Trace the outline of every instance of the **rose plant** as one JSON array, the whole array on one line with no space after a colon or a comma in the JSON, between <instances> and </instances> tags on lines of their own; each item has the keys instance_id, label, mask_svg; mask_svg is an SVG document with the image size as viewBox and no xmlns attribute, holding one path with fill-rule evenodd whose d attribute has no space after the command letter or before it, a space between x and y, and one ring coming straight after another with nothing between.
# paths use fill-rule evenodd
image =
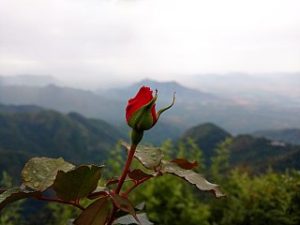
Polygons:
<instances>
[{"instance_id":1,"label":"rose plant","mask_svg":"<svg viewBox=\"0 0 300 225\"><path fill-rule=\"evenodd\" d=\"M124 142L123 145L128 154L122 173L118 179L111 178L104 183L105 185L99 185L104 166L92 165L82 165L76 166L63 160L62 158L56 158L36 157L29 160L25 165L21 173L22 179L22 186L0 191L0 210L10 203L25 198L33 198L37 200L60 203L70 205L78 208L82 211L78 218L74 219L73 224L78 225L97 225L130 224L134 223L144 225L153 223L148 221L147 217L140 206L136 206L130 201L128 197L134 189L150 179L167 174L172 174L180 177L192 184L202 191L212 191L216 197L220 197L224 196L217 185L210 183L199 174L192 170L197 166L197 162L190 162L184 159L180 159L166 160L162 151L158 148L144 146L138 145L143 137L144 131L152 128L158 121L162 113L172 107L175 101L175 95L170 105L157 111L155 103L158 97L156 90L153 97L153 91L148 87L142 86L135 97L129 100L126 109L126 120L128 125L132 128L130 145ZM134 158L143 166L144 170L131 168ZM85 198L90 203L85 208L81 203ZM125 182L131 184L131 186L123 186Z\"/></svg>"}]
</instances>

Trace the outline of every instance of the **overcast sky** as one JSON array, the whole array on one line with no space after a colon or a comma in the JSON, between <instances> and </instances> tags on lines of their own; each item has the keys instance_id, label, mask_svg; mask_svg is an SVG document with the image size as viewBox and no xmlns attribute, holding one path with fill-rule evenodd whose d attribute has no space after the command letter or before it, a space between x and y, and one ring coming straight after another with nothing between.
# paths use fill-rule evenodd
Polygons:
<instances>
[{"instance_id":1,"label":"overcast sky","mask_svg":"<svg viewBox=\"0 0 300 225\"><path fill-rule=\"evenodd\" d=\"M300 0L205 0L125 0L121 1L105 0L0 0L0 74L4 75L23 74L51 74L63 80L69 79L76 83L92 84L103 82L103 84L134 80L149 77L160 80L179 80L197 74L210 72L223 73L238 71L251 73L264 72L300 72Z\"/></svg>"}]
</instances>

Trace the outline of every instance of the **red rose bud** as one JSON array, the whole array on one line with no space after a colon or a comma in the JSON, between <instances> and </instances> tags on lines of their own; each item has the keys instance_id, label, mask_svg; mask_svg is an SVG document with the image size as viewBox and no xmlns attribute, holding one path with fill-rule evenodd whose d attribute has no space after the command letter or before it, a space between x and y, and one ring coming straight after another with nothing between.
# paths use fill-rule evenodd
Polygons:
<instances>
[{"instance_id":1,"label":"red rose bud","mask_svg":"<svg viewBox=\"0 0 300 225\"><path fill-rule=\"evenodd\" d=\"M173 102L168 107L161 109L157 113L155 107L155 103L157 99L157 90L153 97L153 91L148 87L142 86L139 91L134 98L130 99L126 108L126 119L129 126L133 128L132 139L135 139L137 143L139 142L142 137L144 129L145 131L153 127L162 113L173 106L175 99L175 94L173 97Z\"/></svg>"},{"instance_id":2,"label":"red rose bud","mask_svg":"<svg viewBox=\"0 0 300 225\"><path fill-rule=\"evenodd\" d=\"M153 91L148 87L146 87L142 86L136 96L128 101L128 104L126 108L126 119L129 126L137 130L147 130L149 129L156 123L157 119L155 107L155 102L157 97L156 93L154 98L152 94Z\"/></svg>"}]
</instances>

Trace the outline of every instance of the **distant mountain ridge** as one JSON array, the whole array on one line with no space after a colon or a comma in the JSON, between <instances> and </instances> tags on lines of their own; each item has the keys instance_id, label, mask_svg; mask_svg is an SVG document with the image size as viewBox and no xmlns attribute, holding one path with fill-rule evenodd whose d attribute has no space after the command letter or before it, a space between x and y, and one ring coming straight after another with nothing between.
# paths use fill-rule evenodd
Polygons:
<instances>
[{"instance_id":1,"label":"distant mountain ridge","mask_svg":"<svg viewBox=\"0 0 300 225\"><path fill-rule=\"evenodd\" d=\"M82 163L87 162L100 164L107 158L110 149L114 147L118 140L125 139L118 129L101 120L88 119L76 113L63 114L53 111L45 110L30 112L0 112L0 172L8 168L13 175L20 170L26 160L33 156L62 157L74 163ZM11 167L7 164L9 161L13 166Z\"/></svg>"},{"instance_id":2,"label":"distant mountain ridge","mask_svg":"<svg viewBox=\"0 0 300 225\"><path fill-rule=\"evenodd\" d=\"M296 144L300 145L300 129L292 128L294 129L290 129L272 130L267 130L257 131L253 133L254 136L259 137L264 137L273 140L285 142L285 143Z\"/></svg>"},{"instance_id":3,"label":"distant mountain ridge","mask_svg":"<svg viewBox=\"0 0 300 225\"><path fill-rule=\"evenodd\" d=\"M243 100L245 102L250 103L274 105L286 107L299 107L300 101L300 72L296 72L294 73L266 73L256 74L238 73L216 74L199 74L192 77L188 83L192 86L202 89L206 91L209 90L217 95L224 95L224 97L231 98L239 101Z\"/></svg>"},{"instance_id":4,"label":"distant mountain ridge","mask_svg":"<svg viewBox=\"0 0 300 225\"><path fill-rule=\"evenodd\" d=\"M136 89L144 85L151 87L158 90L163 95L164 95L176 92L180 97L181 94L184 98L189 97L193 98L196 96L202 96L203 98L212 99L210 100L218 99L218 97L210 93L187 87L175 81L169 81L161 82L149 79L144 79L130 86L129 88L134 88Z\"/></svg>"},{"instance_id":5,"label":"distant mountain ridge","mask_svg":"<svg viewBox=\"0 0 300 225\"><path fill-rule=\"evenodd\" d=\"M158 92L157 110L169 104L172 100L173 92L176 92L176 103L173 108L168 111L168 116L163 115L160 121L164 121L166 127L165 134L174 127L181 132L190 127L208 121L218 124L233 133L251 133L257 130L276 129L290 127L300 127L300 122L299 118L300 108L289 108L271 104L249 104L241 100L238 101L226 98L221 95L213 95L209 93L185 87L178 83L174 82L160 82L149 80L144 80L125 87L116 89L104 90L96 92L54 85L49 85L40 87L24 86L13 85L15 86L2 85L0 89L0 103L17 105L21 104L42 106L43 108L52 109L65 113L74 111L90 118L98 118L121 127L125 125L124 112L128 99L134 97L139 88L143 85L149 85L153 89L158 88Z\"/></svg>"},{"instance_id":6,"label":"distant mountain ridge","mask_svg":"<svg viewBox=\"0 0 300 225\"><path fill-rule=\"evenodd\" d=\"M64 114L34 106L11 106L0 105L0 171L8 169L11 174L15 174L20 171L26 160L34 156L64 157L67 160L77 163L90 162L99 164L107 158L110 149L114 147L116 143L119 139L127 139L127 131L118 129L102 120L96 119L89 119L77 113L72 113ZM187 130L179 137L180 132L171 126L166 128L163 121L150 131L145 133L145 143L155 143L164 141L170 137L170 134L174 135L173 140L182 141L192 138L199 147L203 150L204 156L207 160L206 163L209 164L209 159L214 155L214 151L218 145L228 138L232 138L232 143L229 149L231 153L230 160L230 166L245 168L257 173L264 171L270 167L282 171L288 168L300 169L300 145L281 144L265 138L260 138L249 135L240 135L234 136L224 129L212 123L199 124ZM167 129L171 129L168 133L164 133Z\"/></svg>"},{"instance_id":7,"label":"distant mountain ridge","mask_svg":"<svg viewBox=\"0 0 300 225\"><path fill-rule=\"evenodd\" d=\"M210 163L210 158L213 156L214 152L213 152L216 147L220 144L226 140L226 139L231 137L231 134L225 130L212 123L204 123L191 128L185 131L181 137L180 136L180 140L184 141L184 142L189 138L193 139L195 142L203 152L206 160L206 163Z\"/></svg>"},{"instance_id":8,"label":"distant mountain ridge","mask_svg":"<svg viewBox=\"0 0 300 225\"><path fill-rule=\"evenodd\" d=\"M56 86L57 85L48 85L43 87L17 86L2 86L0 89L0 103L6 104L23 105L28 105L28 104L40 106L44 108L56 110L64 113L73 112L77 112L85 116L95 118L103 119L110 121L120 118L124 119L122 118L123 110L114 110L120 105L118 101L114 100L107 99L104 97L97 95L91 91L89 91L72 88Z\"/></svg>"},{"instance_id":9,"label":"distant mountain ridge","mask_svg":"<svg viewBox=\"0 0 300 225\"><path fill-rule=\"evenodd\" d=\"M189 129L181 136L179 140L185 140L191 137L203 152L206 159L206 164L210 163L209 159L215 154L215 150L217 146L228 138L231 138L232 142L229 148L230 154L230 165L234 167L241 167L256 173L265 171L271 167L274 169L283 171L288 168L296 169L300 169L300 145L282 144L265 138L250 136L252 135L241 135L233 136L228 132L214 124L208 123L204 124L201 124L195 127Z\"/></svg>"},{"instance_id":10,"label":"distant mountain ridge","mask_svg":"<svg viewBox=\"0 0 300 225\"><path fill-rule=\"evenodd\" d=\"M231 165L237 166L248 169L254 172L263 172L270 168L277 170L284 171L289 168L290 169L300 169L300 145L282 145L274 142L265 138L260 138L254 137L250 135L239 135L233 139L233 142L230 148L231 156L230 161Z\"/></svg>"},{"instance_id":11,"label":"distant mountain ridge","mask_svg":"<svg viewBox=\"0 0 300 225\"><path fill-rule=\"evenodd\" d=\"M14 86L44 86L52 84L53 85L59 85L60 83L57 79L50 75L40 75L22 74L24 75L6 76L1 76L0 74L0 87L1 85Z\"/></svg>"},{"instance_id":12,"label":"distant mountain ridge","mask_svg":"<svg viewBox=\"0 0 300 225\"><path fill-rule=\"evenodd\" d=\"M148 79L145 79L126 87L115 89L111 89L106 92L109 96L112 96L116 98L123 98L127 99L134 96L139 89L143 86L150 86L153 90L157 89L159 94L159 99L165 102L165 101L169 102L171 99L175 91L177 100L178 101L187 101L189 102L197 100L200 101L212 101L220 99L212 94L204 92L194 89L188 88L174 81L160 82Z\"/></svg>"},{"instance_id":13,"label":"distant mountain ridge","mask_svg":"<svg viewBox=\"0 0 300 225\"><path fill-rule=\"evenodd\" d=\"M0 113L10 113L27 112L36 112L41 111L44 109L40 107L39 106L31 105L5 105L0 103Z\"/></svg>"}]
</instances>

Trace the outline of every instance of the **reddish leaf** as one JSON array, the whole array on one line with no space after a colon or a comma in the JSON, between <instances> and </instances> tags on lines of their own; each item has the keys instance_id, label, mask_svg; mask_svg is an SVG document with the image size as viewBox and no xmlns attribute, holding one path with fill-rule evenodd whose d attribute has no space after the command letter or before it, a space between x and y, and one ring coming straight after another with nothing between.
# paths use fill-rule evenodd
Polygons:
<instances>
[{"instance_id":1,"label":"reddish leaf","mask_svg":"<svg viewBox=\"0 0 300 225\"><path fill-rule=\"evenodd\" d=\"M114 184L116 184L120 181L117 179L111 179L107 181L106 185L107 187Z\"/></svg>"},{"instance_id":2,"label":"reddish leaf","mask_svg":"<svg viewBox=\"0 0 300 225\"><path fill-rule=\"evenodd\" d=\"M87 198L91 200L96 199L100 197L104 197L109 195L107 192L103 191L99 192L95 192L88 195Z\"/></svg>"},{"instance_id":3,"label":"reddish leaf","mask_svg":"<svg viewBox=\"0 0 300 225\"><path fill-rule=\"evenodd\" d=\"M90 193L87 197L87 198L92 200L100 197L104 197L109 195L108 191L109 191L106 187L102 187L98 186L94 192Z\"/></svg>"},{"instance_id":4,"label":"reddish leaf","mask_svg":"<svg viewBox=\"0 0 300 225\"><path fill-rule=\"evenodd\" d=\"M129 178L130 178L138 182L146 178L149 178L153 176L146 173L139 169L135 169L135 170L129 172L128 174Z\"/></svg>"},{"instance_id":5,"label":"reddish leaf","mask_svg":"<svg viewBox=\"0 0 300 225\"><path fill-rule=\"evenodd\" d=\"M94 202L86 208L74 222L75 225L105 225L105 224L110 216L112 211L111 207L111 203L108 196L103 198L99 199Z\"/></svg>"},{"instance_id":6,"label":"reddish leaf","mask_svg":"<svg viewBox=\"0 0 300 225\"><path fill-rule=\"evenodd\" d=\"M135 210L131 202L126 198L119 195L113 195L112 197L113 203L114 201L115 206L121 210L130 214L139 222L139 219L137 218Z\"/></svg>"},{"instance_id":7,"label":"reddish leaf","mask_svg":"<svg viewBox=\"0 0 300 225\"><path fill-rule=\"evenodd\" d=\"M180 167L184 169L189 170L196 168L198 165L198 163L196 161L190 162L188 160L181 158L176 158L178 159L173 159L171 162L175 163Z\"/></svg>"},{"instance_id":8,"label":"reddish leaf","mask_svg":"<svg viewBox=\"0 0 300 225\"><path fill-rule=\"evenodd\" d=\"M32 197L40 195L41 192L32 191L26 190L22 190L21 188L17 187L16 188L12 188L5 191L0 194L0 211L8 204L21 199Z\"/></svg>"}]
</instances>

